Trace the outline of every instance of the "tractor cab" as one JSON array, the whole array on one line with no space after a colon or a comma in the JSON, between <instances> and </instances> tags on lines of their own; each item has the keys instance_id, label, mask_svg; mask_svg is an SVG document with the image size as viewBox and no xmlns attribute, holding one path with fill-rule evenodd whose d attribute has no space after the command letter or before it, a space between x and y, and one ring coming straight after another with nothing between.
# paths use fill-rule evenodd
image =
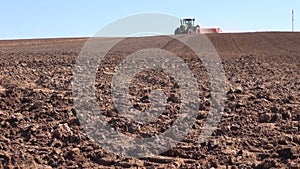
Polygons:
<instances>
[{"instance_id":1,"label":"tractor cab","mask_svg":"<svg viewBox=\"0 0 300 169\"><path fill-rule=\"evenodd\" d=\"M181 20L181 25L187 26L188 28L192 28L190 27L194 26L195 19L193 18L186 18Z\"/></svg>"}]
</instances>

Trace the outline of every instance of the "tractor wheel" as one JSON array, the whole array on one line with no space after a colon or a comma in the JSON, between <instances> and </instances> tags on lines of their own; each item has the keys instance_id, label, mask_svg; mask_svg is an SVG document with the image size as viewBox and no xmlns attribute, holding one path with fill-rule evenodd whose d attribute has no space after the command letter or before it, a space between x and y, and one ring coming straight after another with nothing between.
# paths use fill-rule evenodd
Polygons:
<instances>
[{"instance_id":1,"label":"tractor wheel","mask_svg":"<svg viewBox=\"0 0 300 169\"><path fill-rule=\"evenodd\" d=\"M181 31L178 27L175 31L175 35L180 34L181 34Z\"/></svg>"}]
</instances>

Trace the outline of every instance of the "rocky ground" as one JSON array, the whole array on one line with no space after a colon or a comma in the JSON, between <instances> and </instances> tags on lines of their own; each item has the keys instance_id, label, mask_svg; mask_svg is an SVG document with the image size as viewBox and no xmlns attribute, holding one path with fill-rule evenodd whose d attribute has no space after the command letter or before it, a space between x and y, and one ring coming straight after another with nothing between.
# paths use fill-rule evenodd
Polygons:
<instances>
[{"instance_id":1,"label":"rocky ground","mask_svg":"<svg viewBox=\"0 0 300 169\"><path fill-rule=\"evenodd\" d=\"M196 122L192 127L193 131L173 148L157 156L138 159L116 155L99 146L87 136L79 122L74 105L72 92L73 70L77 57L87 38L23 40L0 41L0 168L137 168L287 168L300 168L300 156L300 33L274 33L215 34L207 35L216 48L221 58L227 79L225 108L221 120L209 140L197 145L197 139L209 111L210 85L207 73L203 65L190 50L175 42L171 42L169 37L129 38L109 52L103 61L103 65L98 69L95 86L97 100L105 118L117 131L132 137L148 137L162 132L169 128L173 120L177 117L180 107L180 92L174 80L165 73L152 70L142 72L136 75L129 90L131 102L134 108L143 111L150 108L149 93L155 89L162 89L167 97L167 108L157 120L148 124L141 124L120 116L112 101L110 83L116 66L128 55L140 49L147 47L157 47L174 52L185 61L198 80L200 105Z\"/></svg>"}]
</instances>

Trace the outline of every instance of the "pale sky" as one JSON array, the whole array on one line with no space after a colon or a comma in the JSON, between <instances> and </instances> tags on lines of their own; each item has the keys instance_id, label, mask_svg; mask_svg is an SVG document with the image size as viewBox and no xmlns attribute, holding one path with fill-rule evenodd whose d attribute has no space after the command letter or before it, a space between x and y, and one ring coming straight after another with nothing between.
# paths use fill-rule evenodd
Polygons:
<instances>
[{"instance_id":1,"label":"pale sky","mask_svg":"<svg viewBox=\"0 0 300 169\"><path fill-rule=\"evenodd\" d=\"M10 0L8 1L2 1L0 7L0 18L1 22L0 31L0 39L44 38L59 37L81 37L92 36L99 30L112 22L130 15L145 13L160 13L167 14L181 18L187 16L194 17L201 26L206 27L220 27L225 32L281 31L291 31L292 24L291 19L293 8L295 11L295 30L300 32L300 0L248 0L244 1L240 0L213 1L209 0L204 1L198 0L187 0L183 1L173 0L117 0L102 1L98 0L90 1L60 0L28 0L24 1L16 0Z\"/></svg>"}]
</instances>

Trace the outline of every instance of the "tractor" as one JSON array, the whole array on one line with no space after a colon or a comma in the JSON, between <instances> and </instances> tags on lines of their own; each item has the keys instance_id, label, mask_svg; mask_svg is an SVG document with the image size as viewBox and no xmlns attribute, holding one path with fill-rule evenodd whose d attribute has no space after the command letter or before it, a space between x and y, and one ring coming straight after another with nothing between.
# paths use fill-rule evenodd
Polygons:
<instances>
[{"instance_id":1,"label":"tractor","mask_svg":"<svg viewBox=\"0 0 300 169\"><path fill-rule=\"evenodd\" d=\"M184 18L186 19L181 19L180 22L181 23L180 26L181 27L179 27L175 30L175 34L190 34L196 32L198 26L200 29L199 25L195 26L195 19L193 18Z\"/></svg>"},{"instance_id":2,"label":"tractor","mask_svg":"<svg viewBox=\"0 0 300 169\"><path fill-rule=\"evenodd\" d=\"M200 34L200 33L202 34L217 33L221 33L222 31L221 29L216 27L217 28L205 28L198 26L200 25L195 25L195 19L193 18L185 18L180 20L180 27L176 28L175 32L175 36L177 34L191 34L195 33Z\"/></svg>"}]
</instances>

